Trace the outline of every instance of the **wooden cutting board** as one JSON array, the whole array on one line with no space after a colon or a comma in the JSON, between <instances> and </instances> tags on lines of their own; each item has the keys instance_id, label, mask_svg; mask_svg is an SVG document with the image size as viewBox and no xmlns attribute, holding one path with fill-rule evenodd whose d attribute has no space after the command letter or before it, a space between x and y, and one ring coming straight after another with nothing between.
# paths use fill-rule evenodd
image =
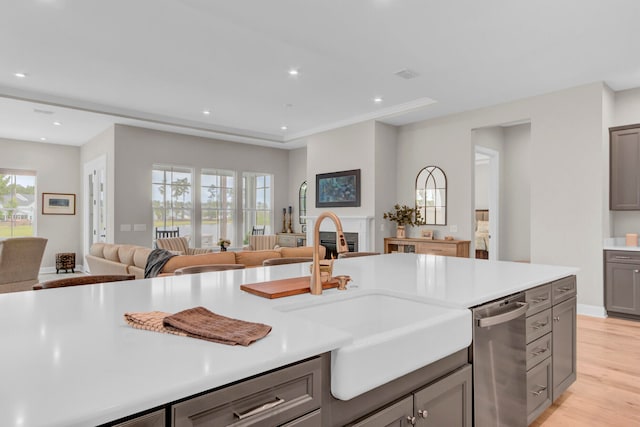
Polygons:
<instances>
[{"instance_id":1,"label":"wooden cutting board","mask_svg":"<svg viewBox=\"0 0 640 427\"><path fill-rule=\"evenodd\" d=\"M310 276L306 276L304 277L300 277L278 280L241 285L240 288L245 291L266 298L272 299L301 294L310 292ZM323 282L323 289L328 289L338 287L338 280L334 279L327 282Z\"/></svg>"}]
</instances>

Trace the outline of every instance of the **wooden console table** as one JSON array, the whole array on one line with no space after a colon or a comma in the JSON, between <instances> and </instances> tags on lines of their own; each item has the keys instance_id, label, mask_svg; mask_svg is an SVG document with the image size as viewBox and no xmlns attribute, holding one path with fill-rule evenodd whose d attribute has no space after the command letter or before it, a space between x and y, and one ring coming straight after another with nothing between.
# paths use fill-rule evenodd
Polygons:
<instances>
[{"instance_id":1,"label":"wooden console table","mask_svg":"<svg viewBox=\"0 0 640 427\"><path fill-rule=\"evenodd\" d=\"M389 237L384 239L384 245L385 253L392 253L396 252L426 254L462 257L469 258L470 241L466 240L453 240L449 241L443 240L437 240L418 238L397 238Z\"/></svg>"}]
</instances>

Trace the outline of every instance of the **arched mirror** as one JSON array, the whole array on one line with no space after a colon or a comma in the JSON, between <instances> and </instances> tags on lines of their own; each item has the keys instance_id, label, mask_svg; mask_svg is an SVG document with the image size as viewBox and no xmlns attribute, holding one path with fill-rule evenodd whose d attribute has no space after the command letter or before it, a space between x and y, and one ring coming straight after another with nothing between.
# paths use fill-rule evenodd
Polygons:
<instances>
[{"instance_id":1,"label":"arched mirror","mask_svg":"<svg viewBox=\"0 0 640 427\"><path fill-rule=\"evenodd\" d=\"M307 183L305 180L301 185L299 189L299 210L298 208L299 216L299 223L301 226L301 232L304 233L306 232L306 218L307 212L306 205L307 187Z\"/></svg>"},{"instance_id":2,"label":"arched mirror","mask_svg":"<svg viewBox=\"0 0 640 427\"><path fill-rule=\"evenodd\" d=\"M427 166L420 171L416 180L416 208L421 214L424 225L446 225L447 218L446 211L447 182L445 173L438 166Z\"/></svg>"}]
</instances>

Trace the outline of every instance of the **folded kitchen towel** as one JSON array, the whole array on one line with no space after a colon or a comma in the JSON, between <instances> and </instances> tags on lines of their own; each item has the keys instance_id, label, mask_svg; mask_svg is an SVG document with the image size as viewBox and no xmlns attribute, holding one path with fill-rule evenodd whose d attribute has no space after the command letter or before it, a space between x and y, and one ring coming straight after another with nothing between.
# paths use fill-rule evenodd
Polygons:
<instances>
[{"instance_id":1,"label":"folded kitchen towel","mask_svg":"<svg viewBox=\"0 0 640 427\"><path fill-rule=\"evenodd\" d=\"M124 314L124 317L127 324L135 328L159 332L177 334L175 335L187 336L187 333L179 331L173 328L168 328L164 326L163 321L166 317L171 315L171 313L156 311L151 312L129 312Z\"/></svg>"},{"instance_id":2,"label":"folded kitchen towel","mask_svg":"<svg viewBox=\"0 0 640 427\"><path fill-rule=\"evenodd\" d=\"M148 312L129 312L124 315L126 323L135 328L203 339L214 342L230 345L240 344L246 346L268 334L271 330L271 326L259 323L248 322L219 315L212 312L203 307L196 307L173 314L158 311Z\"/></svg>"},{"instance_id":3,"label":"folded kitchen towel","mask_svg":"<svg viewBox=\"0 0 640 427\"><path fill-rule=\"evenodd\" d=\"M187 336L204 339L225 344L233 345L238 344L247 346L253 342L266 336L271 330L271 326L259 323L249 322L219 315L214 313L203 307L194 307L164 318L163 322L165 327L171 327L187 334Z\"/></svg>"}]
</instances>

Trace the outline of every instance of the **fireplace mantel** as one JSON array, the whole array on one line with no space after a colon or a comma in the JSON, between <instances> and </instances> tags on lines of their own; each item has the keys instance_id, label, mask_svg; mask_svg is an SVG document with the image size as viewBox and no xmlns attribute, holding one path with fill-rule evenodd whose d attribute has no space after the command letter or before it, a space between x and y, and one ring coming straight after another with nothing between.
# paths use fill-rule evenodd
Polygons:
<instances>
[{"instance_id":1,"label":"fireplace mantel","mask_svg":"<svg viewBox=\"0 0 640 427\"><path fill-rule=\"evenodd\" d=\"M338 215L341 222L344 232L353 232L358 233L358 251L373 251L373 224L374 216L344 216ZM313 231L318 216L306 216L307 224L307 245L313 245L314 241ZM334 223L329 219L324 219L320 227L320 231L335 231Z\"/></svg>"}]
</instances>

